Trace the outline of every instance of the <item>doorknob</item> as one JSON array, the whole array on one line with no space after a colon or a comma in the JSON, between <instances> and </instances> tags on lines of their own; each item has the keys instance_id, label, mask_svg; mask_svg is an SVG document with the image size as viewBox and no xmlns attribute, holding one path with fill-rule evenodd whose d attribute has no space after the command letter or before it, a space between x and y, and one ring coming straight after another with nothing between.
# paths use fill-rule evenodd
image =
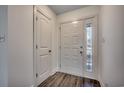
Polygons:
<instances>
[{"instance_id":1,"label":"doorknob","mask_svg":"<svg viewBox=\"0 0 124 93\"><path fill-rule=\"evenodd\" d=\"M81 57L82 55L82 53L84 52L80 51Z\"/></svg>"},{"instance_id":2,"label":"doorknob","mask_svg":"<svg viewBox=\"0 0 124 93\"><path fill-rule=\"evenodd\" d=\"M49 54L50 53L53 51L49 50Z\"/></svg>"}]
</instances>

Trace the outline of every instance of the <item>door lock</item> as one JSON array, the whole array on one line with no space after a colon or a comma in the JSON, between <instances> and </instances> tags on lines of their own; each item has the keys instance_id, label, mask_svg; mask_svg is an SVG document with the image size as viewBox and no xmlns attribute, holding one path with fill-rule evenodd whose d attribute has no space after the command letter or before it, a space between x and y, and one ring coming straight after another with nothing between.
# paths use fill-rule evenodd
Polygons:
<instances>
[{"instance_id":1,"label":"door lock","mask_svg":"<svg viewBox=\"0 0 124 93\"><path fill-rule=\"evenodd\" d=\"M83 46L80 46L80 48L83 48Z\"/></svg>"}]
</instances>

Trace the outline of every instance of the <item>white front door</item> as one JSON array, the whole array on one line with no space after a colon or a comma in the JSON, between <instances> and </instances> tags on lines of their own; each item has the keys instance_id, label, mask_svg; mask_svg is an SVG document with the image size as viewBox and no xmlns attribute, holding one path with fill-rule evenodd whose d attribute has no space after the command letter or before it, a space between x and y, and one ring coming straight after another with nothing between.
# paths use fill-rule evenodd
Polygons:
<instances>
[{"instance_id":1,"label":"white front door","mask_svg":"<svg viewBox=\"0 0 124 93\"><path fill-rule=\"evenodd\" d=\"M62 24L61 27L61 71L64 72L80 76L84 75L83 74L83 60L82 62L83 58L83 41L82 43L83 37L83 22L81 21L77 21L75 22Z\"/></svg>"},{"instance_id":2,"label":"white front door","mask_svg":"<svg viewBox=\"0 0 124 93\"><path fill-rule=\"evenodd\" d=\"M36 12L36 85L38 85L47 78L49 77L51 68L51 63L50 65L51 59L50 60L51 53L50 55L51 50L49 49L51 49L50 45L51 44L50 40L51 42L50 34L51 36L50 28L51 24L50 26L50 20L45 16L39 12L40 10Z\"/></svg>"},{"instance_id":3,"label":"white front door","mask_svg":"<svg viewBox=\"0 0 124 93\"><path fill-rule=\"evenodd\" d=\"M97 79L97 47L97 43L96 22L96 18L89 18L91 19L87 19L80 21L76 21L68 23L61 24L61 65L60 65L62 73L63 72L68 73L76 75L90 78L95 79Z\"/></svg>"}]
</instances>

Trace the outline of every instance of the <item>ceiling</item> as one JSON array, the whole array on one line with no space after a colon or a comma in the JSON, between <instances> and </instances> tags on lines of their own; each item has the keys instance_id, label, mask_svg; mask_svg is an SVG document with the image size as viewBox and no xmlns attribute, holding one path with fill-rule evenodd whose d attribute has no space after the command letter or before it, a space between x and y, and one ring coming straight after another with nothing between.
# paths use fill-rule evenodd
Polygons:
<instances>
[{"instance_id":1,"label":"ceiling","mask_svg":"<svg viewBox=\"0 0 124 93\"><path fill-rule=\"evenodd\" d=\"M88 6L89 5L49 5L50 8L58 15L58 14L62 14L62 13L70 11L81 8Z\"/></svg>"}]
</instances>

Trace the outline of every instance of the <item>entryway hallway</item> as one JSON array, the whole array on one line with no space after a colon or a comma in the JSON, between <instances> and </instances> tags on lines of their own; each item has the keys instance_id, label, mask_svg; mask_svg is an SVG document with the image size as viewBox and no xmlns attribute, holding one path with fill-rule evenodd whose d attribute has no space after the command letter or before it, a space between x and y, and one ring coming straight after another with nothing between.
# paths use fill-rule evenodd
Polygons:
<instances>
[{"instance_id":1,"label":"entryway hallway","mask_svg":"<svg viewBox=\"0 0 124 93\"><path fill-rule=\"evenodd\" d=\"M124 6L112 5L0 5L0 87L53 87L57 86L58 87L101 87L119 87L124 86Z\"/></svg>"}]
</instances>

